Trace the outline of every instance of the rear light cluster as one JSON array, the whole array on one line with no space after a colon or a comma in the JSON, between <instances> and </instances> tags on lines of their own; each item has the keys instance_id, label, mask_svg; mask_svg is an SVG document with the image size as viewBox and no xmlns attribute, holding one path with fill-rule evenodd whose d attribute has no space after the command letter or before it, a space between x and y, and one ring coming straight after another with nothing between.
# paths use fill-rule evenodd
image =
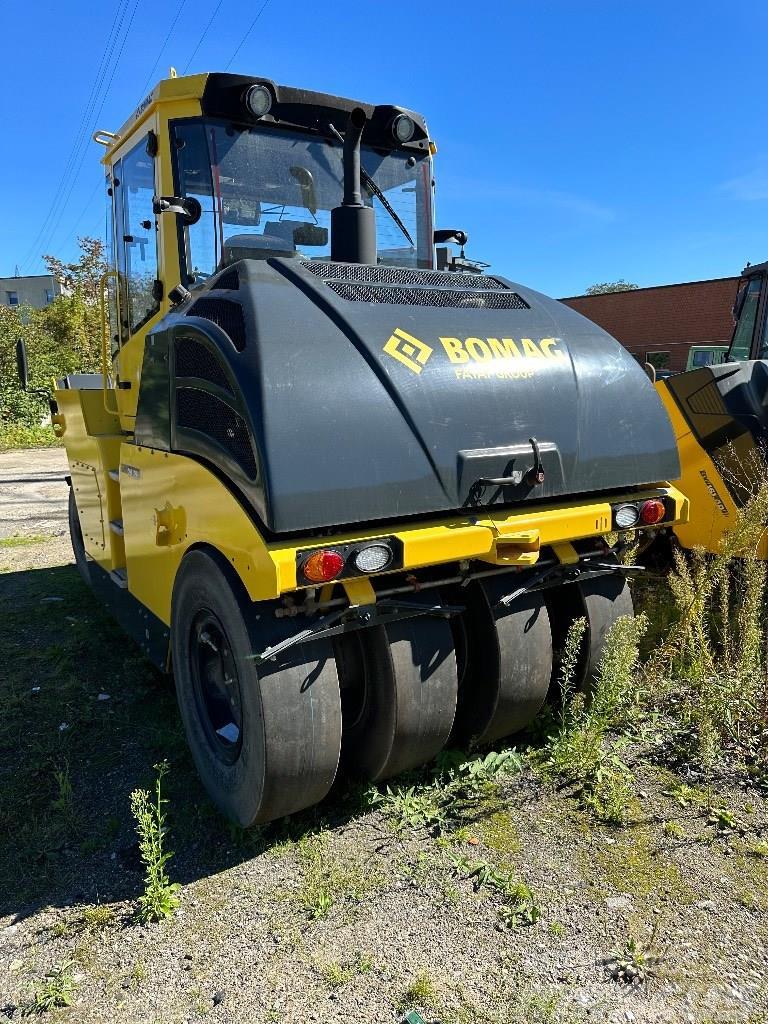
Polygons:
<instances>
[{"instance_id":1,"label":"rear light cluster","mask_svg":"<svg viewBox=\"0 0 768 1024\"><path fill-rule=\"evenodd\" d=\"M299 581L315 584L326 583L336 579L367 575L402 566L401 543L394 538L384 538L363 544L347 544L299 552L297 556L297 576Z\"/></svg>"},{"instance_id":2,"label":"rear light cluster","mask_svg":"<svg viewBox=\"0 0 768 1024\"><path fill-rule=\"evenodd\" d=\"M658 525L671 517L673 509L663 498L652 498L636 502L626 502L613 506L613 524L616 529L623 530Z\"/></svg>"}]
</instances>

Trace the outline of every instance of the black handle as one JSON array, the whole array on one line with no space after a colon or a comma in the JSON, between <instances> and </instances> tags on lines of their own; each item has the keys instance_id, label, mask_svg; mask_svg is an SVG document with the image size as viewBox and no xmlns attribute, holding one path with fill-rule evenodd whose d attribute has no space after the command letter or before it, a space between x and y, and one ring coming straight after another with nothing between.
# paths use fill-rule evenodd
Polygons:
<instances>
[{"instance_id":1,"label":"black handle","mask_svg":"<svg viewBox=\"0 0 768 1024\"><path fill-rule=\"evenodd\" d=\"M538 443L536 439L532 437L528 439L532 447L534 459L534 464L526 473L524 479L527 484L532 487L540 485L544 482L545 476L544 468L541 459Z\"/></svg>"},{"instance_id":2,"label":"black handle","mask_svg":"<svg viewBox=\"0 0 768 1024\"><path fill-rule=\"evenodd\" d=\"M534 463L525 473L521 479L513 476L507 477L488 478L482 477L477 479L475 486L496 486L500 487L513 486L523 482L530 487L538 486L544 482L545 473L541 458L537 439L532 437L528 439L533 451Z\"/></svg>"}]
</instances>

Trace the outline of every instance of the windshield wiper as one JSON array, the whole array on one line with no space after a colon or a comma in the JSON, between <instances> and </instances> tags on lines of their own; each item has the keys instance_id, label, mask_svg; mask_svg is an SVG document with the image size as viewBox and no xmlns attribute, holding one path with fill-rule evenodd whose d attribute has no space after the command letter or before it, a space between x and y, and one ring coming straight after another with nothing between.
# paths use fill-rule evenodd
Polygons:
<instances>
[{"instance_id":1,"label":"windshield wiper","mask_svg":"<svg viewBox=\"0 0 768 1024\"><path fill-rule=\"evenodd\" d=\"M361 166L360 170L361 182L371 195L376 196L391 218L397 225L412 247L415 248L415 244L410 234L400 218L383 193L379 186L363 167ZM344 138L332 123L328 125L329 129L333 136L343 144Z\"/></svg>"}]
</instances>

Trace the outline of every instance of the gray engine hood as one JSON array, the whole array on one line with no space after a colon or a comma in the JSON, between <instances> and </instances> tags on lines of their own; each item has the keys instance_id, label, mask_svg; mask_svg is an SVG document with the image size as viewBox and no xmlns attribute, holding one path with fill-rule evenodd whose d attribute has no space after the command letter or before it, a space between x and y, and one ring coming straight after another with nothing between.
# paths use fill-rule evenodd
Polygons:
<instances>
[{"instance_id":1,"label":"gray engine hood","mask_svg":"<svg viewBox=\"0 0 768 1024\"><path fill-rule=\"evenodd\" d=\"M563 304L502 278L280 259L245 260L226 270L160 326L176 339L191 330L223 357L226 374L253 437L257 480L238 480L221 443L221 468L251 500L268 529L280 533L493 505L514 505L624 489L678 478L679 462L672 428L655 390L634 358L603 330ZM545 472L543 485L529 487L522 478L533 462L530 437L538 439ZM175 432L171 422L171 447L194 451L188 431ZM478 478L512 477L510 486L478 485ZM241 306L240 328L232 328L232 306Z\"/></svg>"}]
</instances>

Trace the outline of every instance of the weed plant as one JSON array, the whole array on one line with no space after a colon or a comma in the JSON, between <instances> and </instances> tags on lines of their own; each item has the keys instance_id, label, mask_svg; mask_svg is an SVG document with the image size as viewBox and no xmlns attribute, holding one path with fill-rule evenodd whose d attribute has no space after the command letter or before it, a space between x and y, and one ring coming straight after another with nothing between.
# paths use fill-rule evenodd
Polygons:
<instances>
[{"instance_id":1,"label":"weed plant","mask_svg":"<svg viewBox=\"0 0 768 1024\"><path fill-rule=\"evenodd\" d=\"M639 643L648 623L643 614L635 618L621 617L611 627L606 637L603 657L591 689L577 692L575 683L580 651L585 635L586 623L583 617L572 622L566 638L560 672L561 707L559 728L545 749L542 765L549 776L575 784L585 804L603 821L619 824L625 820L631 796L628 770L607 741L609 733L626 725L642 696L642 689L638 685Z\"/></svg>"},{"instance_id":2,"label":"weed plant","mask_svg":"<svg viewBox=\"0 0 768 1024\"><path fill-rule=\"evenodd\" d=\"M768 483L763 465L756 486L741 508L734 528L723 537L718 554L676 551L669 583L678 617L666 642L648 664L649 672L668 679L668 689L679 695L677 711L693 742L694 752L711 775L719 756L727 748L759 775L766 776L766 741L768 734L768 637L765 608L767 574L764 553L768 515Z\"/></svg>"},{"instance_id":3,"label":"weed plant","mask_svg":"<svg viewBox=\"0 0 768 1024\"><path fill-rule=\"evenodd\" d=\"M518 772L522 763L520 756L512 748L499 751L492 751L482 757L471 758L456 750L443 751L438 757L436 772L432 780L421 784L387 786L383 792L372 786L367 792L366 801L368 806L377 807L388 817L395 831L420 829L436 834L460 826L463 822L494 810L500 805L499 782L502 776Z\"/></svg>"},{"instance_id":4,"label":"weed plant","mask_svg":"<svg viewBox=\"0 0 768 1024\"><path fill-rule=\"evenodd\" d=\"M135 790L131 795L131 809L136 822L136 830L139 836L140 855L145 869L145 892L140 896L138 916L141 921L155 921L171 916L180 904L178 894L181 886L177 883L171 883L165 868L173 853L164 848L164 839L167 833L164 806L169 801L162 797L162 780L168 771L167 761L154 766L157 773L153 798L148 790Z\"/></svg>"},{"instance_id":5,"label":"weed plant","mask_svg":"<svg viewBox=\"0 0 768 1024\"><path fill-rule=\"evenodd\" d=\"M35 1013L40 1014L58 1008L69 1007L72 1003L76 988L76 984L72 973L74 965L71 960L61 965L48 971L40 982L36 985L31 1003L28 1008L28 1013Z\"/></svg>"},{"instance_id":6,"label":"weed plant","mask_svg":"<svg viewBox=\"0 0 768 1024\"><path fill-rule=\"evenodd\" d=\"M533 924L540 919L540 910L529 887L524 883L513 876L511 872L503 872L487 861L479 859L474 860L461 855L457 855L451 858L455 870L460 876L471 879L476 889L489 888L500 894L503 900L499 913L500 920L509 928Z\"/></svg>"},{"instance_id":7,"label":"weed plant","mask_svg":"<svg viewBox=\"0 0 768 1024\"><path fill-rule=\"evenodd\" d=\"M657 967L666 959L666 951L660 950L658 940L659 922L657 919L647 940L643 941L633 936L629 936L622 947L615 949L603 961L607 976L622 986L636 988L646 984L649 979L655 976Z\"/></svg>"},{"instance_id":8,"label":"weed plant","mask_svg":"<svg viewBox=\"0 0 768 1024\"><path fill-rule=\"evenodd\" d=\"M304 836L296 845L296 852L303 871L301 885L290 894L312 921L325 918L336 904L348 901L358 902L368 893L381 887L384 878L370 863L365 863L357 857L341 856L332 852L326 834Z\"/></svg>"}]
</instances>

